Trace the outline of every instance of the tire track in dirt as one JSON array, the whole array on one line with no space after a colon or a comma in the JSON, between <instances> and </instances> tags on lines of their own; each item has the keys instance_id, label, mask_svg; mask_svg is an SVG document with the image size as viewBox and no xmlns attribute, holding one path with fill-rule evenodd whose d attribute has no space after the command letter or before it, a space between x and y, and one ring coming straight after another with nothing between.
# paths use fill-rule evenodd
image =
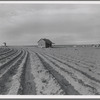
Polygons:
<instances>
[{"instance_id":1,"label":"tire track in dirt","mask_svg":"<svg viewBox=\"0 0 100 100\"><path fill-rule=\"evenodd\" d=\"M79 92L75 90L73 86L61 75L54 69L53 70L52 66L48 65L50 64L48 63L37 53L36 54L39 58L41 62L42 62L44 66L49 72L50 73L53 75L60 85L66 94L67 95L79 95Z\"/></svg>"}]
</instances>

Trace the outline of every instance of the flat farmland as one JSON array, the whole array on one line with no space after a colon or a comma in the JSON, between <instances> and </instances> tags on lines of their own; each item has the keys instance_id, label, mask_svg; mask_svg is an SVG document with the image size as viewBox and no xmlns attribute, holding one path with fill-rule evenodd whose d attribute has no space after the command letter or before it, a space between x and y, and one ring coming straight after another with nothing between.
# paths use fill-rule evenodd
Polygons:
<instances>
[{"instance_id":1,"label":"flat farmland","mask_svg":"<svg viewBox=\"0 0 100 100\"><path fill-rule=\"evenodd\" d=\"M83 46L75 47L68 47L70 46L63 47L43 48L26 46L20 47L15 46L13 47L0 47L0 94L9 95L99 95L100 93L100 48L98 47L81 47Z\"/></svg>"}]
</instances>

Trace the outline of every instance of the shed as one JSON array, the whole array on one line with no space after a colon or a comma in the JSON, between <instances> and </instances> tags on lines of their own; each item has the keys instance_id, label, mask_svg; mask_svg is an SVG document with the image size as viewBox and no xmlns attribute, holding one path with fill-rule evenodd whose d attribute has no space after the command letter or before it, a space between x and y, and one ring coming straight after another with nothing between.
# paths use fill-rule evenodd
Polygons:
<instances>
[{"instance_id":1,"label":"shed","mask_svg":"<svg viewBox=\"0 0 100 100\"><path fill-rule=\"evenodd\" d=\"M6 48L6 42L3 43Z\"/></svg>"},{"instance_id":2,"label":"shed","mask_svg":"<svg viewBox=\"0 0 100 100\"><path fill-rule=\"evenodd\" d=\"M38 42L38 47L44 48L42 47L47 48L52 47L52 43L53 44L49 39L45 39L44 37L44 39L40 39Z\"/></svg>"}]
</instances>

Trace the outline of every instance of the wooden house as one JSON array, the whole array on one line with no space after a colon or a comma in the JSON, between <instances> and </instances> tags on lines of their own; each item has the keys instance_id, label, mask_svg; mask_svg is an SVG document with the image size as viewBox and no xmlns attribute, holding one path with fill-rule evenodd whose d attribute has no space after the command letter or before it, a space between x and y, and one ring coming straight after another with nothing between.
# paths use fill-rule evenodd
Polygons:
<instances>
[{"instance_id":1,"label":"wooden house","mask_svg":"<svg viewBox=\"0 0 100 100\"><path fill-rule=\"evenodd\" d=\"M45 48L53 47L52 46L53 43L48 39L43 38L45 39L40 39L38 42L38 47Z\"/></svg>"}]
</instances>

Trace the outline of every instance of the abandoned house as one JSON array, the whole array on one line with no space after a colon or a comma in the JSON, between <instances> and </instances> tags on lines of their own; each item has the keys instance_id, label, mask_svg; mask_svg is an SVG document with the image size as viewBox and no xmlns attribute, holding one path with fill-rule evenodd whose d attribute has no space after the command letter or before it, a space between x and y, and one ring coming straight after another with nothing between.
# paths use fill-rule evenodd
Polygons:
<instances>
[{"instance_id":1,"label":"abandoned house","mask_svg":"<svg viewBox=\"0 0 100 100\"><path fill-rule=\"evenodd\" d=\"M53 44L49 39L40 39L38 42L38 47L44 48L42 47L47 48L52 47L52 43Z\"/></svg>"}]
</instances>

